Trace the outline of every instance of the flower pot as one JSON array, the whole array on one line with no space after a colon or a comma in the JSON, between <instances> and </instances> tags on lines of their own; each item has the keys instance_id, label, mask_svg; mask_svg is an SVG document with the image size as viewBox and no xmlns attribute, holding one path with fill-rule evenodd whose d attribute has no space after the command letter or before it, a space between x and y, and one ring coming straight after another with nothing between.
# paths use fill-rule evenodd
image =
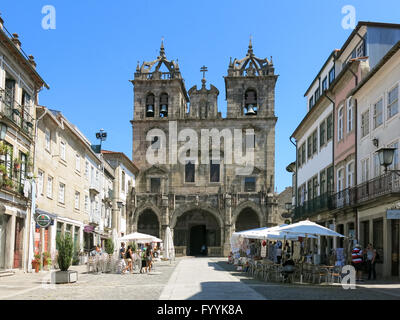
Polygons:
<instances>
[{"instance_id":1,"label":"flower pot","mask_svg":"<svg viewBox=\"0 0 400 320\"><path fill-rule=\"evenodd\" d=\"M20 168L20 164L16 164L18 163L14 164L14 168L15 170L19 170Z\"/></svg>"},{"instance_id":2,"label":"flower pot","mask_svg":"<svg viewBox=\"0 0 400 320\"><path fill-rule=\"evenodd\" d=\"M40 262L36 261L32 261L32 266L35 270L36 273L40 272L39 271L40 266Z\"/></svg>"}]
</instances>

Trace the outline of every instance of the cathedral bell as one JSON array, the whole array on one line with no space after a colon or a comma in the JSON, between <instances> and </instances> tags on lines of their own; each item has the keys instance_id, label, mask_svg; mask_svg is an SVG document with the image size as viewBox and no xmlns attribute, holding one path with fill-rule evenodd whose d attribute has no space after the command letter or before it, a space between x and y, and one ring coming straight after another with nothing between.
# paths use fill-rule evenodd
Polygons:
<instances>
[{"instance_id":1,"label":"cathedral bell","mask_svg":"<svg viewBox=\"0 0 400 320\"><path fill-rule=\"evenodd\" d=\"M146 108L146 116L149 117L153 117L154 115L154 106L152 105L147 105Z\"/></svg>"},{"instance_id":2,"label":"cathedral bell","mask_svg":"<svg viewBox=\"0 0 400 320\"><path fill-rule=\"evenodd\" d=\"M250 104L250 105L247 106L247 110L245 114L246 116L249 115L256 115L257 113L255 109L255 106Z\"/></svg>"},{"instance_id":3,"label":"cathedral bell","mask_svg":"<svg viewBox=\"0 0 400 320\"><path fill-rule=\"evenodd\" d=\"M161 105L160 114L165 117L166 115L167 117L168 113L167 105L163 104L165 105Z\"/></svg>"}]
</instances>

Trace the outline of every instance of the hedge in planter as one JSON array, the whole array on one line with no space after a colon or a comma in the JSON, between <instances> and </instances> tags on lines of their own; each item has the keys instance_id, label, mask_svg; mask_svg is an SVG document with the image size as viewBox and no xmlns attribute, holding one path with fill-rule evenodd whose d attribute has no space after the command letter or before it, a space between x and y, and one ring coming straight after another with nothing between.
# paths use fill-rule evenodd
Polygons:
<instances>
[{"instance_id":1,"label":"hedge in planter","mask_svg":"<svg viewBox=\"0 0 400 320\"><path fill-rule=\"evenodd\" d=\"M62 283L77 282L77 271L68 271L68 268L71 266L74 252L74 247L72 239L70 235L66 234L65 236L58 236L56 240L58 249L58 253L57 258L58 265L61 271L58 271L52 274L53 283Z\"/></svg>"},{"instance_id":2,"label":"hedge in planter","mask_svg":"<svg viewBox=\"0 0 400 320\"><path fill-rule=\"evenodd\" d=\"M114 251L114 244L112 240L112 239L107 238L109 239L106 239L105 244L105 249L107 253L107 254L112 255L113 255Z\"/></svg>"}]
</instances>

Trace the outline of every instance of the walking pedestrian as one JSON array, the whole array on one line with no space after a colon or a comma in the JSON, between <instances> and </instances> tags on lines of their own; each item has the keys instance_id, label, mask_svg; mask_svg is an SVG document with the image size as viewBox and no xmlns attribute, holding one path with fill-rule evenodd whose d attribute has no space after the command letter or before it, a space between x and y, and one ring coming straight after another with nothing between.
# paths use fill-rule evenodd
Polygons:
<instances>
[{"instance_id":1,"label":"walking pedestrian","mask_svg":"<svg viewBox=\"0 0 400 320\"><path fill-rule=\"evenodd\" d=\"M141 254L141 266L140 273L143 273L143 269L145 269L147 273L146 253L146 247L143 247Z\"/></svg>"},{"instance_id":2,"label":"walking pedestrian","mask_svg":"<svg viewBox=\"0 0 400 320\"><path fill-rule=\"evenodd\" d=\"M376 249L374 249L372 243L368 244L366 251L367 259L368 278L368 280L371 280L371 274L373 278L373 280L376 280L376 272L375 268L376 260L377 252L376 254Z\"/></svg>"},{"instance_id":3,"label":"walking pedestrian","mask_svg":"<svg viewBox=\"0 0 400 320\"><path fill-rule=\"evenodd\" d=\"M146 249L146 272L150 272L151 271L152 263L152 251L151 244L149 244Z\"/></svg>"},{"instance_id":4,"label":"walking pedestrian","mask_svg":"<svg viewBox=\"0 0 400 320\"><path fill-rule=\"evenodd\" d=\"M119 270L121 270L121 274L125 273L124 272L125 266L126 268L125 259L124 261L126 251L125 244L123 241L121 244L121 248L119 250Z\"/></svg>"},{"instance_id":5,"label":"walking pedestrian","mask_svg":"<svg viewBox=\"0 0 400 320\"><path fill-rule=\"evenodd\" d=\"M356 244L353 250L352 251L352 264L354 267L356 271L356 281L358 281L362 282L362 276L363 256L363 252L361 248L360 244Z\"/></svg>"},{"instance_id":6,"label":"walking pedestrian","mask_svg":"<svg viewBox=\"0 0 400 320\"><path fill-rule=\"evenodd\" d=\"M125 256L126 268L122 271L125 272L128 270L132 273L133 272L132 263L133 256L132 251L132 246L128 246L128 247L126 251Z\"/></svg>"}]
</instances>

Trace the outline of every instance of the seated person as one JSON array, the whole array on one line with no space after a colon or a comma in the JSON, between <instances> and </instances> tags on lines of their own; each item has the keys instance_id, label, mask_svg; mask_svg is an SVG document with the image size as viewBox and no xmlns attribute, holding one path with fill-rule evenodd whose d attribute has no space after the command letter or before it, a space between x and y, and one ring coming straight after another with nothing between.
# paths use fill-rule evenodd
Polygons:
<instances>
[{"instance_id":1,"label":"seated person","mask_svg":"<svg viewBox=\"0 0 400 320\"><path fill-rule=\"evenodd\" d=\"M283 264L282 274L284 278L284 281L287 281L288 279L289 274L292 274L295 270L295 264L290 255L291 254L287 254L286 259L286 260Z\"/></svg>"}]
</instances>

